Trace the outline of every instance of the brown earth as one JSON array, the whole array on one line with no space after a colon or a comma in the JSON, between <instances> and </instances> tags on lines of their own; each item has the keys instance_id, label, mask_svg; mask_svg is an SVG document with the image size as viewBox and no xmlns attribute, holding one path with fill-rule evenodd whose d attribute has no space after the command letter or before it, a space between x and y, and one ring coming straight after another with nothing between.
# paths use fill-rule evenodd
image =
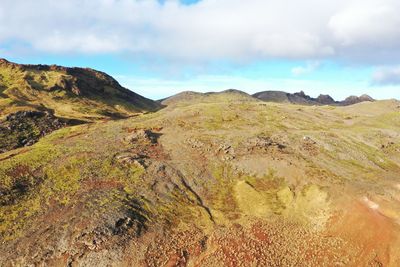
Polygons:
<instances>
[{"instance_id":1,"label":"brown earth","mask_svg":"<svg viewBox=\"0 0 400 267\"><path fill-rule=\"evenodd\" d=\"M233 100L231 93L225 100L222 95L171 105L161 111L121 120L107 121L64 128L51 133L32 146L0 154L0 266L276 266L399 266L400 231L399 222L400 124L399 101L380 101L345 107L299 106L251 101L246 97Z\"/></svg>"}]
</instances>

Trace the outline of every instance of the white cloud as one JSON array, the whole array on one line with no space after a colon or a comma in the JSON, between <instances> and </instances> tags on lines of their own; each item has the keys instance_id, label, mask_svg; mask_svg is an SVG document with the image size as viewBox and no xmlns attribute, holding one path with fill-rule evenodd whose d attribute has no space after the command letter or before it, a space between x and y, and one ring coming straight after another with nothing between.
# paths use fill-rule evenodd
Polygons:
<instances>
[{"instance_id":1,"label":"white cloud","mask_svg":"<svg viewBox=\"0 0 400 267\"><path fill-rule=\"evenodd\" d=\"M347 5L332 16L329 22L328 27L332 34L336 55L352 60L359 61L366 61L370 63L381 64L398 62L400 59L400 30L400 16L398 16L398 10L400 10L400 1L396 0L353 0Z\"/></svg>"},{"instance_id":2,"label":"white cloud","mask_svg":"<svg viewBox=\"0 0 400 267\"><path fill-rule=\"evenodd\" d=\"M329 26L337 40L341 45L346 46L367 44L369 45L385 47L400 43L398 39L400 35L399 29L400 23L400 18L398 15L398 11L400 7L400 2L397 0L358 0L354 1L349 1L350 4L330 18Z\"/></svg>"},{"instance_id":3,"label":"white cloud","mask_svg":"<svg viewBox=\"0 0 400 267\"><path fill-rule=\"evenodd\" d=\"M306 66L300 66L292 68L291 72L292 72L293 75L297 76L311 73L313 72L320 67L320 62L318 61L310 61L312 62L308 62Z\"/></svg>"},{"instance_id":4,"label":"white cloud","mask_svg":"<svg viewBox=\"0 0 400 267\"><path fill-rule=\"evenodd\" d=\"M380 68L373 73L372 80L372 84L375 85L386 85L384 86L391 85L400 85L400 66L396 66L398 67L388 67Z\"/></svg>"},{"instance_id":5,"label":"white cloud","mask_svg":"<svg viewBox=\"0 0 400 267\"><path fill-rule=\"evenodd\" d=\"M148 56L178 61L205 62L221 59L247 62L263 59L278 58L315 60L334 57L362 61L374 61L382 64L400 59L400 17L396 13L400 8L400 0L304 0L300 1L280 0L204 0L189 6L182 5L176 0L167 1L162 6L157 0L37 0L33 1L19 0L2 0L0 7L0 44L19 41L31 47L33 51L57 53L117 53L138 56Z\"/></svg>"}]
</instances>

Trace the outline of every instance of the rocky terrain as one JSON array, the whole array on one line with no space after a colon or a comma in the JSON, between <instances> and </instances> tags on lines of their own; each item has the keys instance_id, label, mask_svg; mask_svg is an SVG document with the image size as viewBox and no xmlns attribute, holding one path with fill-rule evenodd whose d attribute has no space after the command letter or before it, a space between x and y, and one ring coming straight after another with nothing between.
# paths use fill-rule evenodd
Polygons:
<instances>
[{"instance_id":1,"label":"rocky terrain","mask_svg":"<svg viewBox=\"0 0 400 267\"><path fill-rule=\"evenodd\" d=\"M54 65L50 66L44 65L26 65L13 63L4 59L0 59L0 119L12 113L23 110L45 111L44 110L53 112L55 116L90 121L107 118L125 118L138 113L158 110L160 106L157 102L147 99L123 87L114 79L108 75L102 72L87 68L70 68Z\"/></svg>"},{"instance_id":2,"label":"rocky terrain","mask_svg":"<svg viewBox=\"0 0 400 267\"><path fill-rule=\"evenodd\" d=\"M134 116L121 119L101 119L66 127L57 117L75 118L84 121L89 117L82 111L75 111L68 116L62 115L65 110L53 108L55 113L15 113L19 106L9 104L2 114L12 107L13 111L7 115L3 127L8 130L34 128L41 138L34 144L0 153L0 266L400 266L400 102L395 100L365 102L348 106L312 105L295 105L265 102L235 90L205 94L187 93L162 101L166 107L155 112L133 112ZM51 131L41 127L43 120L54 126ZM77 88L82 94L77 96L82 102L85 94L93 94ZM329 102L329 97L319 97L320 101ZM25 119L27 126L21 125L20 117ZM103 105L113 110L115 106Z\"/></svg>"},{"instance_id":3,"label":"rocky terrain","mask_svg":"<svg viewBox=\"0 0 400 267\"><path fill-rule=\"evenodd\" d=\"M90 69L76 68L68 68L59 66L33 65L23 65L10 62L0 58L0 152L19 147L31 145L37 141L40 137L64 126L107 119L118 119L130 117L145 112L154 111L162 107L159 103L145 98L119 85L116 80L104 73Z\"/></svg>"},{"instance_id":4,"label":"rocky terrain","mask_svg":"<svg viewBox=\"0 0 400 267\"><path fill-rule=\"evenodd\" d=\"M227 97L234 99L245 99L253 101L258 100L267 102L282 103L304 105L319 105L342 106L346 106L364 102L371 102L375 101L373 98L367 95L357 96L350 96L341 101L335 101L331 96L320 94L317 98L313 98L301 91L293 94L280 91L266 91L260 92L250 95L241 91L233 89L229 89L221 92L216 92L202 93L190 91L185 91L164 99L159 100L160 104L167 105L176 104L188 102L196 100L197 101L201 100L203 102L214 101L219 97L228 100Z\"/></svg>"},{"instance_id":5,"label":"rocky terrain","mask_svg":"<svg viewBox=\"0 0 400 267\"><path fill-rule=\"evenodd\" d=\"M375 100L368 95L354 96L348 96L345 100L341 101L335 101L331 96L320 94L317 98L313 98L307 95L302 91L294 94L288 93L281 91L264 91L257 93L253 94L253 97L267 102L288 103L306 105L323 105L344 106L351 105L363 102L372 102Z\"/></svg>"},{"instance_id":6,"label":"rocky terrain","mask_svg":"<svg viewBox=\"0 0 400 267\"><path fill-rule=\"evenodd\" d=\"M56 130L66 126L67 122L61 121L48 112L28 111L18 111L18 112L8 115L5 121L0 124L0 152L5 152L19 147L32 145L38 141L40 137L42 137Z\"/></svg>"}]
</instances>

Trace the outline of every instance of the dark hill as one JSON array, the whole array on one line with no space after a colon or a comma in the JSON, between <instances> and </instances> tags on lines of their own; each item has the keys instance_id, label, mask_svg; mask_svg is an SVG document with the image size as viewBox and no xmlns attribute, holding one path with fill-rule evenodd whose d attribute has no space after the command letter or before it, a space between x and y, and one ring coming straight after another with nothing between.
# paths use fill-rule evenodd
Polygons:
<instances>
[{"instance_id":1,"label":"dark hill","mask_svg":"<svg viewBox=\"0 0 400 267\"><path fill-rule=\"evenodd\" d=\"M263 101L270 102L284 103L288 103L304 105L329 105L344 106L351 105L367 101L372 102L376 100L367 95L363 95L359 97L355 96L351 96L342 101L335 101L331 96L320 94L317 98L313 98L306 94L302 91L295 93L288 93L281 91L262 91L264 92L259 92L252 95L254 97Z\"/></svg>"},{"instance_id":2,"label":"dark hill","mask_svg":"<svg viewBox=\"0 0 400 267\"><path fill-rule=\"evenodd\" d=\"M45 110L53 112L56 116L91 121L104 118L111 118L128 117L134 114L156 110L161 107L159 103L143 97L123 87L114 79L105 73L87 68L70 68L53 65L25 65L8 62L6 59L0 59L0 118L4 118L8 114L23 110Z\"/></svg>"}]
</instances>

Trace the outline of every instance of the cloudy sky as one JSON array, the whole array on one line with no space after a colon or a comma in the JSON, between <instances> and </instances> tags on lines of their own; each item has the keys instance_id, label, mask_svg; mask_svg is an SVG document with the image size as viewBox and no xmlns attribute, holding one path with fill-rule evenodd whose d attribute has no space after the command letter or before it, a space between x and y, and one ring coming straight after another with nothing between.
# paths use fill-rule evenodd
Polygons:
<instances>
[{"instance_id":1,"label":"cloudy sky","mask_svg":"<svg viewBox=\"0 0 400 267\"><path fill-rule=\"evenodd\" d=\"M183 90L214 91L235 88L251 93L264 90L304 91L313 96L326 92L339 100L349 95L367 93L376 98L400 98L400 0L196 0L0 0L0 56L19 63L37 63L89 67L104 71L112 75L123 85L140 94L155 99L161 98Z\"/></svg>"}]
</instances>

